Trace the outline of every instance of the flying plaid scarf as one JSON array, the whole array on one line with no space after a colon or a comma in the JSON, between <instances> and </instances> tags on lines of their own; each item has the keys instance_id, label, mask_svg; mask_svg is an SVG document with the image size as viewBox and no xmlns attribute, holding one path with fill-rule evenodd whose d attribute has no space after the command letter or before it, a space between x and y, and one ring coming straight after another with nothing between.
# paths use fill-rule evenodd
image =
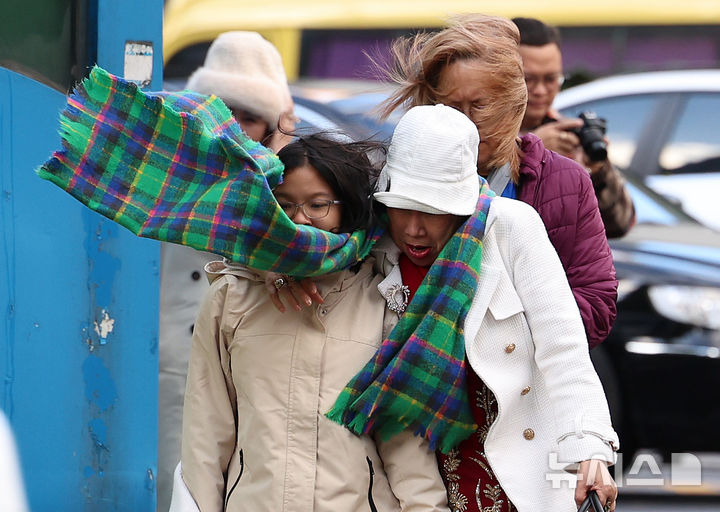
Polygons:
<instances>
[{"instance_id":1,"label":"flying plaid scarf","mask_svg":"<svg viewBox=\"0 0 720 512\"><path fill-rule=\"evenodd\" d=\"M222 255L234 262L254 268L301 276L321 275L347 267L365 257L381 233L380 227L371 233L336 234L293 223L277 204L271 190L282 181L282 164L272 152L247 137L220 99L189 92L146 94L135 85L96 67L69 98L60 119L63 148L38 170L39 176L52 182L92 209L125 227L138 236L176 243Z\"/></svg>"},{"instance_id":2,"label":"flying plaid scarf","mask_svg":"<svg viewBox=\"0 0 720 512\"><path fill-rule=\"evenodd\" d=\"M482 243L488 211L494 194L483 178L476 211L449 240L430 269L398 323L370 361L346 386L327 416L358 434L378 433L384 440L407 428L429 440L431 447L446 453L477 429L467 397L463 325L477 288L482 254Z\"/></svg>"}]
</instances>

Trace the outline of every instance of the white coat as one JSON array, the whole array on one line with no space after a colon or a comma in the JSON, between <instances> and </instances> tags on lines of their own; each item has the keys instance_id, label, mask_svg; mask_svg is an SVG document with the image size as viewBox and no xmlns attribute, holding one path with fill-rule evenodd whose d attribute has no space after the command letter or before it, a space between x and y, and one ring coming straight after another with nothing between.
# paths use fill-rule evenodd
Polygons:
<instances>
[{"instance_id":1,"label":"white coat","mask_svg":"<svg viewBox=\"0 0 720 512\"><path fill-rule=\"evenodd\" d=\"M564 471L569 464L592 458L614 463L619 442L610 422L609 412L602 386L589 358L588 346L581 318L561 264L537 213L525 203L505 198L495 198L490 206L484 238L479 285L464 326L467 358L473 369L494 394L499 406L499 413L488 434L485 444L487 458L501 486L520 512L543 510L575 512L574 491L567 483L576 477ZM399 282L398 249L387 238L374 250L387 277L379 287L384 294ZM560 488L553 488L553 482L561 483Z\"/></svg>"}]
</instances>

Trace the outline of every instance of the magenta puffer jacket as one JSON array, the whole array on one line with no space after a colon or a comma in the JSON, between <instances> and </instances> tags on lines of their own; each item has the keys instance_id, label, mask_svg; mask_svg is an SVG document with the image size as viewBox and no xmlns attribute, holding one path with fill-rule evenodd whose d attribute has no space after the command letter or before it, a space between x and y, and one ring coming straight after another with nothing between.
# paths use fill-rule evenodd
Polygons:
<instances>
[{"instance_id":1,"label":"magenta puffer jacket","mask_svg":"<svg viewBox=\"0 0 720 512\"><path fill-rule=\"evenodd\" d=\"M520 168L518 199L534 207L544 222L550 239L558 254L564 268L582 317L590 347L595 347L607 337L616 316L617 282L611 254L590 176L581 166L572 160L545 149L541 140L532 133L522 137L521 149L525 153Z\"/></svg>"}]
</instances>

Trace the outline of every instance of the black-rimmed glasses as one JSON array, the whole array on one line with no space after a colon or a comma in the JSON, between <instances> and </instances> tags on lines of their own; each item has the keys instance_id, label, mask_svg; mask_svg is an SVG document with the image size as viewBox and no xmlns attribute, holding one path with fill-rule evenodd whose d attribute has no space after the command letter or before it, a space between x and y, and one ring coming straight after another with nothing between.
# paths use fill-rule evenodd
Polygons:
<instances>
[{"instance_id":1,"label":"black-rimmed glasses","mask_svg":"<svg viewBox=\"0 0 720 512\"><path fill-rule=\"evenodd\" d=\"M310 219L318 219L326 217L329 213L331 205L342 204L342 201L336 200L311 200L300 204L283 201L279 201L279 204L288 217L292 219L296 214L299 208L301 208L305 216Z\"/></svg>"}]
</instances>

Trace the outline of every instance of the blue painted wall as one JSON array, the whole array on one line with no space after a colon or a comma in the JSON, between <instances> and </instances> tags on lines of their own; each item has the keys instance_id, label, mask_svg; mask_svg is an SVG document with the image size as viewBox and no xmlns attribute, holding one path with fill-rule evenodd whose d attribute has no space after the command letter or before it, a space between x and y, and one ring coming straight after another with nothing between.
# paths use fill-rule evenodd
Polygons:
<instances>
[{"instance_id":1,"label":"blue painted wall","mask_svg":"<svg viewBox=\"0 0 720 512\"><path fill-rule=\"evenodd\" d=\"M59 148L58 115L66 100L63 94L21 75L0 67L0 314L0 387L0 406L6 413L15 432L31 511L151 511L155 509L154 479L157 447L157 329L159 286L159 244L143 240L89 210L50 183L37 178L33 170ZM98 65L122 76L125 40L152 41L156 51L151 89L162 88L161 34L162 2L141 0L97 1Z\"/></svg>"}]
</instances>

